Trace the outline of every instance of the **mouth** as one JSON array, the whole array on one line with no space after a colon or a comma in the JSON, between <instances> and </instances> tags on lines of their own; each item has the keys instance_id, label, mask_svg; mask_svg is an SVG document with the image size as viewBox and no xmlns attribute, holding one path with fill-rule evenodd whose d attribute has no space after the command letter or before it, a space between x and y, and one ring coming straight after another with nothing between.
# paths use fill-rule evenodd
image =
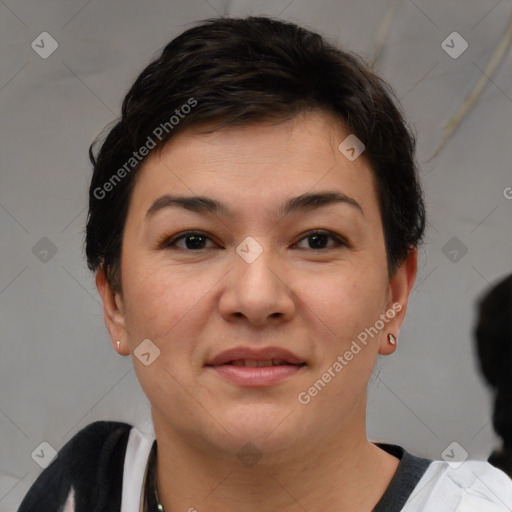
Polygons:
<instances>
[{"instance_id":1,"label":"mouth","mask_svg":"<svg viewBox=\"0 0 512 512\"><path fill-rule=\"evenodd\" d=\"M306 364L305 360L288 350L280 347L268 347L257 349L246 346L239 346L223 351L211 359L207 360L205 366L211 366L228 365L250 367L272 366L291 365L297 365Z\"/></svg>"},{"instance_id":2,"label":"mouth","mask_svg":"<svg viewBox=\"0 0 512 512\"><path fill-rule=\"evenodd\" d=\"M281 359L258 360L246 359L240 359L236 360L232 360L222 364L225 365L229 365L239 367L260 367L283 366L305 366L307 363L291 363ZM219 365L210 365L213 366L221 366Z\"/></svg>"},{"instance_id":3,"label":"mouth","mask_svg":"<svg viewBox=\"0 0 512 512\"><path fill-rule=\"evenodd\" d=\"M212 371L221 378L239 386L254 387L270 386L280 383L301 372L307 366L306 362L288 350L277 347L269 347L258 350L246 347L238 347L223 352L205 364L205 368Z\"/></svg>"}]
</instances>

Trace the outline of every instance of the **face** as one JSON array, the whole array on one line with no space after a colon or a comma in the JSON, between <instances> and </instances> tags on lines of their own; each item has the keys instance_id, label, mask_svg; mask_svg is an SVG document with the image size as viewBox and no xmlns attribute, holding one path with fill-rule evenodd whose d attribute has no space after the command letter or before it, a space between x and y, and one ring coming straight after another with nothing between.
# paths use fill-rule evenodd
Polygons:
<instances>
[{"instance_id":1,"label":"face","mask_svg":"<svg viewBox=\"0 0 512 512\"><path fill-rule=\"evenodd\" d=\"M137 377L152 406L155 432L190 441L206 449L234 453L249 440L271 454L299 444L310 446L365 436L366 387L379 353L388 354L394 350L387 340L388 332L398 336L416 271L416 251L389 281L384 236L373 174L363 155L351 162L337 147L350 134L339 121L326 113L308 112L280 124L261 123L200 134L206 126L192 128L172 138L160 154L151 154L137 178L125 226L121 262L123 295L114 295L100 270L96 280L105 305L105 320L114 343L120 339L123 353L131 353ZM182 197L203 196L223 204L224 209L188 208L160 199L164 194ZM338 194L338 201L294 202L296 208L283 209L293 197L322 193ZM138 358L136 350L143 340L149 340L152 355L146 357L147 366ZM280 364L263 368L245 367L250 356ZM235 348L247 349L248 353L227 353L223 364L214 364L218 355ZM281 364L285 356L280 350L293 354L301 364ZM271 346L278 352L264 352Z\"/></svg>"}]
</instances>

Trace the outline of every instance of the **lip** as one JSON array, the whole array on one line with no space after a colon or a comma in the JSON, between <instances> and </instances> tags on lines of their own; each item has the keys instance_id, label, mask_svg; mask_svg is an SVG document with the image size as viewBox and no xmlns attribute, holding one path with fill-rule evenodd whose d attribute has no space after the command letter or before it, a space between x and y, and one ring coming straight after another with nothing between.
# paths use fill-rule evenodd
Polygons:
<instances>
[{"instance_id":1,"label":"lip","mask_svg":"<svg viewBox=\"0 0 512 512\"><path fill-rule=\"evenodd\" d=\"M216 366L223 365L232 361L244 359L257 361L260 360L280 359L285 361L290 364L301 364L306 362L290 351L282 348L273 346L259 349L256 349L240 346L222 352L213 358L205 363L205 366Z\"/></svg>"},{"instance_id":2,"label":"lip","mask_svg":"<svg viewBox=\"0 0 512 512\"><path fill-rule=\"evenodd\" d=\"M298 373L307 366L306 362L293 353L285 349L278 347L268 347L257 350L244 347L236 347L220 353L204 365L207 369L214 372L221 377L230 381L238 385L252 387L260 387L274 385ZM255 367L237 366L226 363L240 359L260 361L262 360L279 359L285 361L287 364L273 366Z\"/></svg>"}]
</instances>

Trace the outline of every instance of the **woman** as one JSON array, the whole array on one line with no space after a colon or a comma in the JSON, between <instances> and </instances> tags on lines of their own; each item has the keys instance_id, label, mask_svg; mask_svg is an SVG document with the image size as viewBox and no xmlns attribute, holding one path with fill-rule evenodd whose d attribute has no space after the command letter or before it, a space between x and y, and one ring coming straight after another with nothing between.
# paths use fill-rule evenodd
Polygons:
<instances>
[{"instance_id":1,"label":"woman","mask_svg":"<svg viewBox=\"0 0 512 512\"><path fill-rule=\"evenodd\" d=\"M422 240L425 222L423 199L414 160L415 142L386 84L355 57L329 45L318 35L292 24L262 17L212 19L181 34L141 73L123 101L121 120L111 130L96 156L89 150L93 167L86 238L87 259L103 301L105 320L115 350L131 357L140 383L151 404L154 439L126 423L94 422L72 438L30 489L18 512L39 511L274 511L498 511L512 504L512 487L505 474L485 462L467 461L461 465L420 458L395 445L369 442L365 434L366 388L378 356L394 353L417 270L417 250Z\"/></svg>"}]
</instances>

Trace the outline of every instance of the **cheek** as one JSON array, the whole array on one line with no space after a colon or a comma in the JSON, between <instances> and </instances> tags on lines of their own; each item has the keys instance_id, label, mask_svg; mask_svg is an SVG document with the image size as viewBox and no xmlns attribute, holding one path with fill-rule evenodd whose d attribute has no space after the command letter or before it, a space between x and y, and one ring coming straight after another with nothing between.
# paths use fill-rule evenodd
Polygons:
<instances>
[{"instance_id":1,"label":"cheek","mask_svg":"<svg viewBox=\"0 0 512 512\"><path fill-rule=\"evenodd\" d=\"M126 294L129 305L129 318L130 332L137 337L149 338L157 343L163 343L166 338L172 338L174 334L184 327L186 317L200 302L208 288L198 277L189 279L177 268L170 269L163 267L151 270L146 267L138 267L143 271L137 271L127 278Z\"/></svg>"},{"instance_id":2,"label":"cheek","mask_svg":"<svg viewBox=\"0 0 512 512\"><path fill-rule=\"evenodd\" d=\"M381 277L365 272L357 273L354 268L353 273L326 280L328 293L319 291L315 299L311 296L310 308L316 312L321 320L315 321L324 334L316 340L318 360L319 364L316 370L318 378L331 369L336 375L324 397L325 401L334 396L342 401L340 403L353 404L359 398L373 371L378 353L378 345L381 333L372 330L383 311L382 307L385 289L378 284Z\"/></svg>"},{"instance_id":3,"label":"cheek","mask_svg":"<svg viewBox=\"0 0 512 512\"><path fill-rule=\"evenodd\" d=\"M356 266L351 266L342 270L338 269L331 273L319 276L314 280L309 276L304 276L303 281L298 283L297 288L300 297L318 317L316 321L322 321L324 325L330 327L330 338L345 344L349 338L357 336L361 331L375 323L381 313L386 294L386 281L380 273L373 271L369 268L356 268Z\"/></svg>"},{"instance_id":4,"label":"cheek","mask_svg":"<svg viewBox=\"0 0 512 512\"><path fill-rule=\"evenodd\" d=\"M171 400L176 406L186 407L189 397L178 383L190 380L190 362L200 337L199 333L202 328L199 318L207 316L199 311L206 292L210 288L199 278L191 279L178 269L162 267L156 269L140 266L141 271L134 271L126 280L126 294L129 307L126 316L127 331L134 365L140 384L153 404L160 404L162 408ZM150 366L145 366L136 359L136 349L145 338L150 340L161 350L158 357Z\"/></svg>"}]
</instances>

